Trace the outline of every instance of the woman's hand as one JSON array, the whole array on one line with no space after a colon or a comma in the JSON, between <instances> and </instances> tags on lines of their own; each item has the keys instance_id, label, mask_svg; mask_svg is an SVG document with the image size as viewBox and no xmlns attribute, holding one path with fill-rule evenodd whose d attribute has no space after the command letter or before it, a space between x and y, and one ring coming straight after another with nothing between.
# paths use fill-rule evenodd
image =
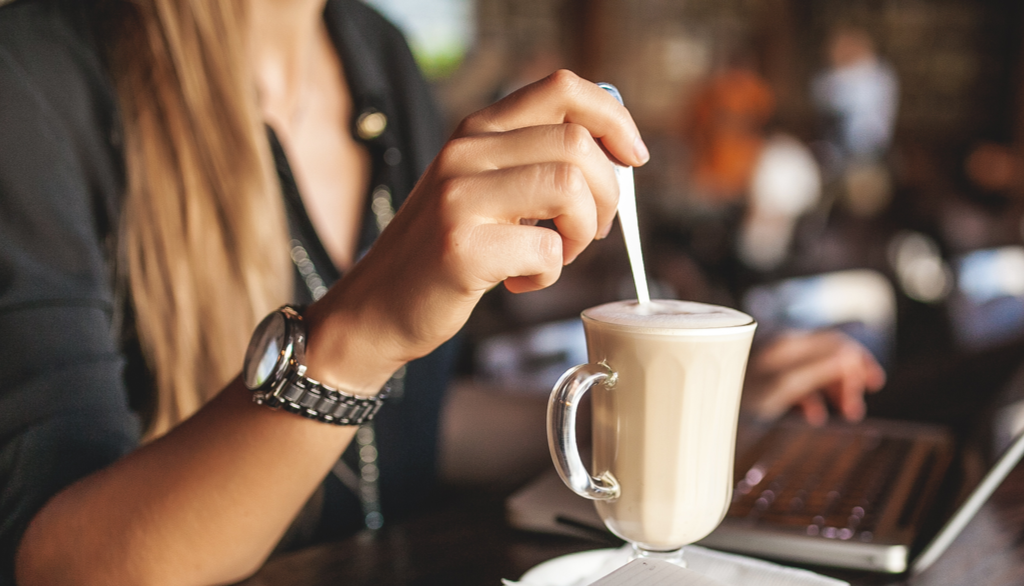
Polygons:
<instances>
[{"instance_id":1,"label":"woman's hand","mask_svg":"<svg viewBox=\"0 0 1024 586\"><path fill-rule=\"evenodd\" d=\"M610 156L628 165L643 165L649 156L629 113L605 91L567 71L559 71L466 118L422 177L409 198L367 256L316 306L310 308L311 367L322 372L332 354L363 351L369 361L385 361L392 368L429 352L459 331L483 293L501 282L512 292L527 292L555 283L563 265L571 263L592 240L605 236L611 228L619 195ZM355 328L363 335L343 337L372 343L369 354L333 334ZM554 220L557 231L531 224L544 219ZM326 372L325 376L345 377L349 374Z\"/></svg>"},{"instance_id":2,"label":"woman's hand","mask_svg":"<svg viewBox=\"0 0 1024 586\"><path fill-rule=\"evenodd\" d=\"M859 421L865 414L864 393L880 391L885 381L885 373L869 351L853 339L837 331L793 332L782 336L752 355L746 376L742 402L743 409L760 419L772 420L784 415L792 406L799 406L807 421L815 425L822 425L827 421L829 412L826 402L831 403L846 420Z\"/></svg>"}]
</instances>

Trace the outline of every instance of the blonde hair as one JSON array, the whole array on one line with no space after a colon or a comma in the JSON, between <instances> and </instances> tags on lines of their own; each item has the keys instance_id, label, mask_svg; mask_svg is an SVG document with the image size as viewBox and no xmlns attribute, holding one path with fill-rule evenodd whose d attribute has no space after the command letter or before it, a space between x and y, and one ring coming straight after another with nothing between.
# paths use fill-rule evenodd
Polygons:
<instances>
[{"instance_id":1,"label":"blonde hair","mask_svg":"<svg viewBox=\"0 0 1024 586\"><path fill-rule=\"evenodd\" d=\"M292 289L285 216L247 57L242 3L238 0L135 0L118 4L110 63L122 112L127 185L119 236L120 271L132 302L140 343L154 379L156 396L147 420L146 438L159 436L193 413L238 373L249 335L260 317L287 300Z\"/></svg>"}]
</instances>

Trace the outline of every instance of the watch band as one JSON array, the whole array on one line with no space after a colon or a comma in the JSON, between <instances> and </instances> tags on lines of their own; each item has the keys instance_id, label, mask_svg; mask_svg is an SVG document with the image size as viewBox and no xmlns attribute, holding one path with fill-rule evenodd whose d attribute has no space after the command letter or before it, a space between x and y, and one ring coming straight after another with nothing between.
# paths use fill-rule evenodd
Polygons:
<instances>
[{"instance_id":1,"label":"watch band","mask_svg":"<svg viewBox=\"0 0 1024 586\"><path fill-rule=\"evenodd\" d=\"M371 421L380 409L389 393L387 385L376 397L357 396L326 385L306 376L305 354L306 332L302 315L304 307L286 305L267 316L257 327L247 352L243 372L245 383L252 392L252 400L257 404L281 409L323 422L339 425L359 425Z\"/></svg>"},{"instance_id":2,"label":"watch band","mask_svg":"<svg viewBox=\"0 0 1024 586\"><path fill-rule=\"evenodd\" d=\"M281 409L323 422L339 425L360 425L373 419L384 403L389 391L387 386L375 397L358 397L330 387L293 371L282 384L273 392L258 391L253 393L253 401L258 404Z\"/></svg>"}]
</instances>

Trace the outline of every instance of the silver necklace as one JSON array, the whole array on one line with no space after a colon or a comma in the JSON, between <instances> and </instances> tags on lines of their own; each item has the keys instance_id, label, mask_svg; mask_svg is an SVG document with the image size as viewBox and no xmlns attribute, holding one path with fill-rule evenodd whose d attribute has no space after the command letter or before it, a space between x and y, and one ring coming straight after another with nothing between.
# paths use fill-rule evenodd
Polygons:
<instances>
[{"instance_id":1,"label":"silver necklace","mask_svg":"<svg viewBox=\"0 0 1024 586\"><path fill-rule=\"evenodd\" d=\"M333 474L359 498L365 527L374 531L382 528L384 520L381 508L379 487L380 471L375 429L373 423L361 424L354 437L358 448L358 474L342 458L338 459L332 469ZM319 300L328 290L326 283L319 273L304 245L297 238L290 241L290 257L314 301ZM395 215L390 190L385 186L379 186L373 190L371 208L375 215L378 229L382 230ZM406 366L402 367L392 375L389 385L391 400L400 399L404 393Z\"/></svg>"}]
</instances>

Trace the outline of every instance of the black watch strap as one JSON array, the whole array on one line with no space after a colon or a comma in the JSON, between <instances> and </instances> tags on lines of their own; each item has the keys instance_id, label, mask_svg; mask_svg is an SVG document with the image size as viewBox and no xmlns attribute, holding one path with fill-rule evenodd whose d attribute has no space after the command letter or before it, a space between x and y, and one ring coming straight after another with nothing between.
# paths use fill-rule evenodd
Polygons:
<instances>
[{"instance_id":1,"label":"black watch strap","mask_svg":"<svg viewBox=\"0 0 1024 586\"><path fill-rule=\"evenodd\" d=\"M380 409L389 392L388 386L374 397L357 396L326 385L306 376L305 357L306 332L302 316L302 307L283 306L263 320L257 328L246 354L243 376L246 385L253 391L252 400L257 404L285 410L318 421L340 425L359 425L371 421Z\"/></svg>"},{"instance_id":2,"label":"black watch strap","mask_svg":"<svg viewBox=\"0 0 1024 586\"><path fill-rule=\"evenodd\" d=\"M389 390L386 386L376 397L358 397L326 386L310 378L292 373L276 393L255 392L252 399L255 403L281 409L323 422L339 425L360 425L373 419L383 405Z\"/></svg>"}]
</instances>

